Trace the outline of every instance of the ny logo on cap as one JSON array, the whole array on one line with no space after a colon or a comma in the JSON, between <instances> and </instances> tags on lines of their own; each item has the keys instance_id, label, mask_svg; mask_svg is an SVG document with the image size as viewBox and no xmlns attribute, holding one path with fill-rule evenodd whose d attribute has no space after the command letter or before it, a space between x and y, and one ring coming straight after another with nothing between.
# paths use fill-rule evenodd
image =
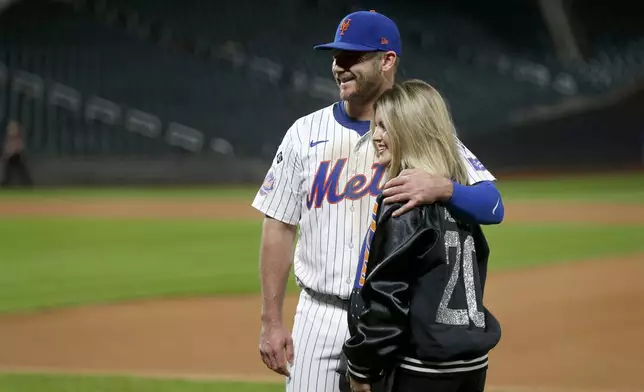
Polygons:
<instances>
[{"instance_id":1,"label":"ny logo on cap","mask_svg":"<svg viewBox=\"0 0 644 392\"><path fill-rule=\"evenodd\" d=\"M346 19L342 21L340 27L340 35L344 35L345 32L349 27L351 20L352 19Z\"/></svg>"}]
</instances>

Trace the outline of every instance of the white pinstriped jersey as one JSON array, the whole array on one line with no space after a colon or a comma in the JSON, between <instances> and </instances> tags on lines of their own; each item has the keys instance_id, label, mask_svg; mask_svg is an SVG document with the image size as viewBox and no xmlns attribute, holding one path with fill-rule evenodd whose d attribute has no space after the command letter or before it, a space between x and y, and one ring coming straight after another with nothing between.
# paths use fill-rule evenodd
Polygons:
<instances>
[{"instance_id":1,"label":"white pinstriped jersey","mask_svg":"<svg viewBox=\"0 0 644 392\"><path fill-rule=\"evenodd\" d=\"M265 179L251 205L266 215L283 222L299 226L298 241L294 257L294 273L300 285L316 292L348 298L351 292L363 239L368 229L371 208L378 194L382 191L384 168L376 163L376 155L368 132L369 122L352 120L348 118L341 103L336 103L298 119L285 134ZM459 140L462 156L467 164L470 184L495 178Z\"/></svg>"}]
</instances>

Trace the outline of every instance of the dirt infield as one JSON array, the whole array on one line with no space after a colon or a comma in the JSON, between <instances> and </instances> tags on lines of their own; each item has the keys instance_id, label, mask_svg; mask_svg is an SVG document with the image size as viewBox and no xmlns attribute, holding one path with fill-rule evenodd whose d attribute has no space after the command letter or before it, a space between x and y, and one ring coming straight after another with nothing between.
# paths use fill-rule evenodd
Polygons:
<instances>
[{"instance_id":1,"label":"dirt infield","mask_svg":"<svg viewBox=\"0 0 644 392\"><path fill-rule=\"evenodd\" d=\"M642 326L644 322L644 254L620 259L600 260L490 274L485 301L503 324L502 342L491 354L489 385L507 387L505 391L644 391L644 382L639 373L644 367ZM257 350L259 298L251 297L140 301L96 307L80 307L33 314L0 316L0 370L113 373L252 380L280 380L262 366ZM0 215L134 217L259 218L258 214L245 205L195 203L188 205L171 202L90 202L80 203L63 200L53 200L46 203L0 203ZM644 207L569 203L541 203L537 204L511 204L506 207L507 221L558 221L644 223ZM297 298L289 297L286 302L286 322L290 324Z\"/></svg>"},{"instance_id":2,"label":"dirt infield","mask_svg":"<svg viewBox=\"0 0 644 392\"><path fill-rule=\"evenodd\" d=\"M211 202L195 201L188 203L184 201L175 201L123 200L108 201L104 200L78 201L63 199L49 199L35 203L29 202L6 202L0 203L0 216L69 217L129 218L137 217L142 218L160 218L164 219L181 218L214 219L258 219L262 216L247 203L245 204L230 202L217 203Z\"/></svg>"},{"instance_id":3,"label":"dirt infield","mask_svg":"<svg viewBox=\"0 0 644 392\"><path fill-rule=\"evenodd\" d=\"M262 216L247 203L193 201L189 203L181 201L117 200L98 200L82 201L59 198L54 198L31 202L0 202L0 216L47 216L120 218L142 217L151 218L242 219L258 219ZM506 206L505 221L526 222L569 222L631 223L636 224L644 222L644 205L626 205L616 204L582 203L574 201L559 201L555 202L516 202Z\"/></svg>"}]
</instances>

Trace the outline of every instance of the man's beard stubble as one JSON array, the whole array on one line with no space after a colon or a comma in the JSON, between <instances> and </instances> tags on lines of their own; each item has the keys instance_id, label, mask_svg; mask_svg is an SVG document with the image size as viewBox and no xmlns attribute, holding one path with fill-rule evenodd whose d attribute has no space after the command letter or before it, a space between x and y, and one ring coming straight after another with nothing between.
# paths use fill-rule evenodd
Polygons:
<instances>
[{"instance_id":1,"label":"man's beard stubble","mask_svg":"<svg viewBox=\"0 0 644 392\"><path fill-rule=\"evenodd\" d=\"M357 103L366 103L375 100L380 93L383 81L381 77L382 71L381 69L374 67L373 71L368 77L363 74L355 75L356 91L346 100Z\"/></svg>"}]
</instances>

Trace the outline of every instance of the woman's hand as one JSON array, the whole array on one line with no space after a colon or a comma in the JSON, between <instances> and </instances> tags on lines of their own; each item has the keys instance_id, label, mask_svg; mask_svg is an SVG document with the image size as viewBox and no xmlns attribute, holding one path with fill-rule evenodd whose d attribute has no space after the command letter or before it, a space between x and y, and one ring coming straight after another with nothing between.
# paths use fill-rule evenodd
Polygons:
<instances>
[{"instance_id":1,"label":"woman's hand","mask_svg":"<svg viewBox=\"0 0 644 392\"><path fill-rule=\"evenodd\" d=\"M363 383L355 380L351 377L349 375L349 379L351 390L353 392L371 392L371 387L370 383Z\"/></svg>"}]
</instances>

